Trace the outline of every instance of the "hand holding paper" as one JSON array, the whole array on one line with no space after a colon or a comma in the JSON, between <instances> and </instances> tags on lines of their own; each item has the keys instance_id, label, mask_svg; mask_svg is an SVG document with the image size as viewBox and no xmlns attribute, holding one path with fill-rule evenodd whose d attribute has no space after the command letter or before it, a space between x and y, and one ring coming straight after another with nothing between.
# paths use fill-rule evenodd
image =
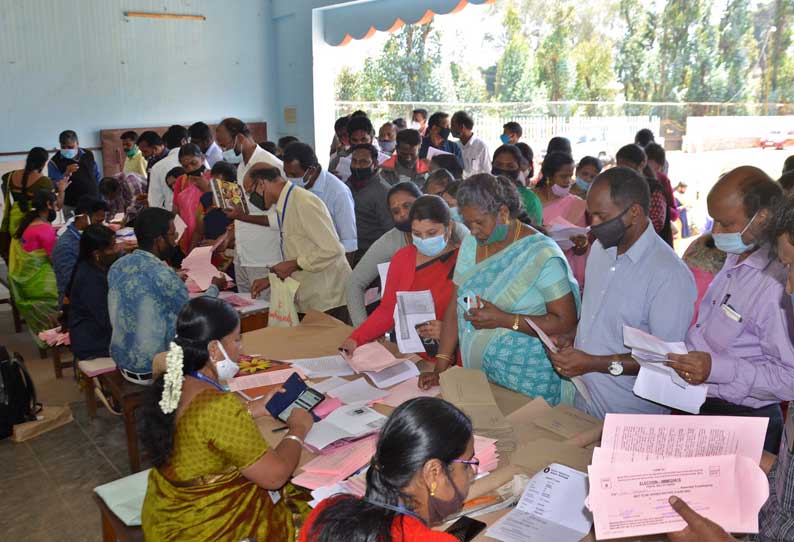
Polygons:
<instances>
[{"instance_id":1,"label":"hand holding paper","mask_svg":"<svg viewBox=\"0 0 794 542\"><path fill-rule=\"evenodd\" d=\"M188 277L194 280L201 291L207 290L212 283L214 278L221 275L228 281L233 280L227 274L219 272L217 268L211 263L212 253L212 246L194 248L186 258L182 261L182 269L187 273Z\"/></svg>"}]
</instances>

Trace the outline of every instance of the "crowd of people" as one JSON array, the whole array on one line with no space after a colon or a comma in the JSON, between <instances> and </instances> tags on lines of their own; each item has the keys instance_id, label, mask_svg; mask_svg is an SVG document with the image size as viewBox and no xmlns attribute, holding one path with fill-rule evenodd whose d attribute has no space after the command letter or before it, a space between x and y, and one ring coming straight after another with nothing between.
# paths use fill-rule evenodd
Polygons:
<instances>
[{"instance_id":1,"label":"crowd of people","mask_svg":"<svg viewBox=\"0 0 794 542\"><path fill-rule=\"evenodd\" d=\"M51 158L43 148L30 149L24 168L2 176L4 210L0 238L14 303L34 335L61 321L77 360L111 356L127 381L151 387L143 437L154 463L142 521L147 538L177 540L293 540L301 524L300 541L385 540L450 540L428 529L461 507L476 471L471 423L463 413L441 399L415 399L398 408L381 431L363 499L336 497L320 504L307 519L307 494L288 483L313 420L303 409L292 410L283 442L270 450L252 419L264 415L266 398L243 403L222 385L236 374L241 339L238 312L216 296L225 288L267 299L273 278L297 280L296 313L324 312L355 327L340 347L349 354L370 341L383 340L394 328L398 293L430 291L436 316L416 328L433 369L418 378L421 389L437 385L441 374L454 364L483 371L490 381L527 396L572 405L601 419L608 413L671 414L671 409L632 393L639 367L623 343L624 324L671 342L685 342L689 354L671 355L668 364L690 385L708 383L708 397L699 414L768 417L765 451L779 456L770 472L770 498L761 513L761 541L794 538L794 425L785 428L782 404L794 400L793 292L794 285L794 196L787 194L794 172L784 172L779 182L753 166L738 167L717 178L707 200L712 229L694 241L681 259L673 249L677 223L688 234L684 181L672 186L664 149L647 129L617 151L614 168L591 156L574 157L568 139L552 137L538 161L516 122L505 123L500 145L493 153L476 133L476 121L465 110L451 114L416 109L409 122L399 118L376 127L362 110L336 120L327 169L309 144L291 136L257 144L245 122L226 117L213 130L205 123L120 135L125 158L120 174L103 178L93 155L70 129L59 134L60 150ZM180 262L197 247L211 246L218 275L202 295L191 300ZM691 525L671 540L728 541L729 536L676 500L673 505ZM128 254L114 238L117 227L133 227L137 244ZM548 232L560 224L580 229L561 246ZM241 198L231 203L218 199L219 186L235 186ZM154 375L153 358L167 351L167 373ZM556 353L542 344L535 328L553 338ZM52 226L59 211L67 222L60 229ZM384 285L378 267L388 264Z\"/></svg>"}]
</instances>

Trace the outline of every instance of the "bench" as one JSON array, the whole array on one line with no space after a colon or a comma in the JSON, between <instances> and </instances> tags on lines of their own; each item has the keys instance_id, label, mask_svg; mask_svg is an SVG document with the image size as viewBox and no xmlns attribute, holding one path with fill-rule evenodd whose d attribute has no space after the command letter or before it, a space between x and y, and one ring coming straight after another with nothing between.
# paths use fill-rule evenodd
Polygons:
<instances>
[{"instance_id":1,"label":"bench","mask_svg":"<svg viewBox=\"0 0 794 542\"><path fill-rule=\"evenodd\" d=\"M102 542L142 542L144 539L143 532L141 527L133 527L125 525L108 507L102 499L95 493L93 497L98 506L101 518L102 532Z\"/></svg>"}]
</instances>

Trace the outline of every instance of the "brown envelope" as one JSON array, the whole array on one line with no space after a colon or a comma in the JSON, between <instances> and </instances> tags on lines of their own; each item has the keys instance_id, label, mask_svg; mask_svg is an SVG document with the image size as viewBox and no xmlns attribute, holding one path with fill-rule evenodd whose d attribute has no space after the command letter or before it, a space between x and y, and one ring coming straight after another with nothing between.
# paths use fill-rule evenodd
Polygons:
<instances>
[{"instance_id":1,"label":"brown envelope","mask_svg":"<svg viewBox=\"0 0 794 542\"><path fill-rule=\"evenodd\" d=\"M325 356L337 354L339 346L352 333L353 328L326 314L314 311L309 311L299 325L290 328L278 327L273 328L269 327L243 334L243 351L250 355L260 355L267 358L278 360L309 358Z\"/></svg>"},{"instance_id":2,"label":"brown envelope","mask_svg":"<svg viewBox=\"0 0 794 542\"><path fill-rule=\"evenodd\" d=\"M552 463L558 463L586 473L592 458L592 451L578 447L574 445L546 439L539 439L519 447L512 455L512 463L521 467L526 473L531 475L536 473Z\"/></svg>"}]
</instances>

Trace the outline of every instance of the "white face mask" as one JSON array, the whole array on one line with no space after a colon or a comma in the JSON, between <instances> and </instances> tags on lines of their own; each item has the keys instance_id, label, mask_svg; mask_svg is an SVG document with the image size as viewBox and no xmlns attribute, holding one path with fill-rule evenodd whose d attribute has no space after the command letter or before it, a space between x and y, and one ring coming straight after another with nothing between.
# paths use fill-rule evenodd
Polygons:
<instances>
[{"instance_id":1,"label":"white face mask","mask_svg":"<svg viewBox=\"0 0 794 542\"><path fill-rule=\"evenodd\" d=\"M221 342L217 340L218 347L225 358L215 363L216 369L220 382L229 382L239 371L239 366L229 358Z\"/></svg>"},{"instance_id":2,"label":"white face mask","mask_svg":"<svg viewBox=\"0 0 794 542\"><path fill-rule=\"evenodd\" d=\"M421 128L421 124L417 121L412 121L410 125L410 127L411 129L419 131Z\"/></svg>"},{"instance_id":3,"label":"white face mask","mask_svg":"<svg viewBox=\"0 0 794 542\"><path fill-rule=\"evenodd\" d=\"M242 153L237 153L235 148L236 144L236 136L235 138L232 147L222 152L222 156L225 161L232 164L239 164L242 160Z\"/></svg>"}]
</instances>

